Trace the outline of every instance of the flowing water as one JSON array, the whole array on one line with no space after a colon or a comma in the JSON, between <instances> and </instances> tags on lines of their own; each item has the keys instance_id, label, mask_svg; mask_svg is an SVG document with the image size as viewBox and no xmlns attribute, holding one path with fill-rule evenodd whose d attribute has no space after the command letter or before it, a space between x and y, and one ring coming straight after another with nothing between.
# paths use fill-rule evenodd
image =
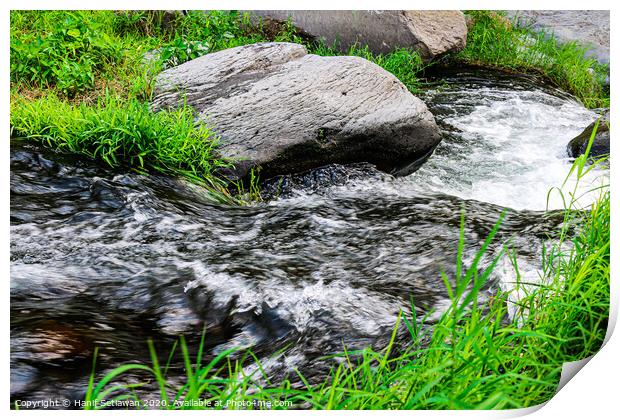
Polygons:
<instances>
[{"instance_id":1,"label":"flowing water","mask_svg":"<svg viewBox=\"0 0 620 420\"><path fill-rule=\"evenodd\" d=\"M153 337L163 359L179 335L185 335L194 353L205 325L207 356L232 347L252 347L270 374L277 377L299 369L313 381L319 381L330 363L316 358L348 348L385 347L400 309L411 315L412 300L418 317L433 309L437 315L448 301L439 273L442 269L453 278L460 214L466 211L466 260L470 260L505 207L510 208L487 262L507 239L517 251L521 270L535 277L540 258L540 246L561 222L561 215L541 211L562 206L555 198L547 204L547 190L562 183L570 166L565 145L597 116L570 99L521 78L458 73L430 84L423 96L444 131L444 141L420 171L401 179L378 173L367 165L325 168L301 177L289 177L278 183L279 197L246 208L211 204L199 188L171 178L114 172L86 160L13 141L11 145L11 399L83 398L95 346L99 348L98 374L127 361L150 363L146 340ZM511 273L501 269L483 293L491 294ZM287 348L279 358L268 358L275 350ZM181 370L171 370L181 382Z\"/></svg>"}]
</instances>

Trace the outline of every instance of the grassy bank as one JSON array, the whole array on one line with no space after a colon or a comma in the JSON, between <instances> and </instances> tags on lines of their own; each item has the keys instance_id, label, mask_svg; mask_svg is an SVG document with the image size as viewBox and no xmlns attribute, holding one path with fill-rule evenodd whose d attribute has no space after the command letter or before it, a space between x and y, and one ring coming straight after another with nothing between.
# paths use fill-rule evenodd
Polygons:
<instances>
[{"instance_id":1,"label":"grassy bank","mask_svg":"<svg viewBox=\"0 0 620 420\"><path fill-rule=\"evenodd\" d=\"M213 151L217 144L217 137L207 126L195 124L193 110L187 106L174 111L151 113L147 104L134 99L120 100L108 95L93 105L72 105L51 94L46 97L29 101L16 99L11 117L13 137L39 141L61 152L79 153L113 167L145 173L152 171L183 176L197 183L206 185L215 200L225 202L231 201L224 182L211 175L218 170L229 167L231 163L218 158Z\"/></svg>"},{"instance_id":2,"label":"grassy bank","mask_svg":"<svg viewBox=\"0 0 620 420\"><path fill-rule=\"evenodd\" d=\"M163 69L218 50L264 41L286 41L306 44L310 52L321 55L338 55L330 46L311 43L297 34L291 25L256 25L244 14L218 11L168 15L163 12L61 11L12 11L10 47L11 61L11 117L12 133L26 139L45 142L49 147L83 154L108 164L137 170L185 175L210 187L216 197L227 198L216 175L218 166L235 164L216 158L216 135L207 127L190 128L189 109L178 113L155 115L145 105L151 97L154 77ZM487 12L469 12L474 20L466 49L448 60L514 71L537 73L580 98L588 106L601 106L610 103L599 79L603 71L583 56L583 50L574 44L561 46L539 34L510 26L498 15ZM425 66L417 53L403 49L384 55L373 55L365 46L353 46L348 53L368 59L394 74L414 93L419 89L419 78ZM87 139L78 127L82 118L88 119L88 132L97 132L97 136ZM189 134L187 144L180 148L171 147L185 134ZM144 61L145 53L157 50L148 64ZM166 128L162 121L176 121ZM100 119L94 116L98 113L108 116ZM112 117L127 113L127 118ZM229 193L229 202L236 202ZM140 121L137 129L132 123ZM107 117L114 118L112 125Z\"/></svg>"},{"instance_id":3,"label":"grassy bank","mask_svg":"<svg viewBox=\"0 0 620 420\"><path fill-rule=\"evenodd\" d=\"M481 303L478 292L489 279L500 257L510 257L510 245L488 265L482 266L482 259L495 245L499 221L471 264L463 263L465 214L462 220L456 267L457 278L444 278L452 303L430 330L421 328L417 321L401 315L389 345L383 349L361 349L344 351L323 383L310 384L298 373L276 384L265 376L252 353L229 350L209 360L202 351L191 355L183 338L175 348L184 362L185 384L176 384L169 379L169 354L157 354L151 342L151 365L131 364L120 366L96 381L94 372L85 396L87 401L115 399L142 403L143 384L123 383L127 372L140 371L148 376L169 408L240 408L246 402L257 408L277 408L306 407L320 409L415 409L518 408L547 401L556 389L563 362L581 359L597 351L605 335L609 305L610 193L602 190L599 200L589 209L575 209L569 196L564 225L558 241L542 254L544 285L528 293L515 320L509 321L506 304L507 291ZM114 167L143 172L158 172L184 176L210 188L218 201L237 202L217 179L217 170L233 164L216 156L217 136L209 127L195 124L191 108L154 113L147 108L155 75L165 68L213 51L261 41L303 41L288 24L277 27L253 27L246 16L221 12L197 12L168 18L162 13L64 12L11 12L11 116L12 136L39 142L62 152L79 153ZM540 35L507 25L500 17L484 12L471 12L474 22L465 51L446 59L520 72L535 72L582 99L590 107L609 104L599 76L605 71L583 57L583 49L571 44L562 47ZM413 93L419 88L419 76L425 66L415 52L400 50L377 57L363 47L354 47L348 53L366 58L395 74ZM312 53L334 56L334 50L324 45L307 44ZM404 347L395 341L397 329L409 331L409 340ZM159 52L149 66L143 63L144 54L156 48ZM573 171L587 171L584 156L576 161Z\"/></svg>"},{"instance_id":4,"label":"grassy bank","mask_svg":"<svg viewBox=\"0 0 620 420\"><path fill-rule=\"evenodd\" d=\"M130 400L136 408L142 405L140 384L118 385L125 373L134 370L144 371L158 387L166 408L183 409L214 408L240 408L389 409L505 409L532 406L549 400L555 392L564 362L578 360L593 354L600 348L606 332L609 306L609 257L610 237L609 224L610 200L608 191L602 191L599 200L587 210L568 210L560 240L571 243L569 252L560 242L548 249L543 257L543 277L547 282L519 302L520 310L514 320L509 321L505 301L509 294L501 292L494 298L479 304L478 292L489 278L501 256L497 256L489 265L482 267L479 262L494 242L494 236L501 223L500 219L470 265L466 266L462 260L465 217L461 219L461 238L458 246L457 279L444 279L453 303L441 316L431 331L421 329L415 320L400 316L388 348L345 351L337 356L346 362L336 363L323 383L310 385L299 372L278 383L269 382L253 353L234 354L235 350L229 350L210 360L203 356L201 347L197 355L190 355L182 338L176 351L181 353L185 368L186 382L181 386L169 383L167 375L172 354L160 359L150 343L152 362L151 366L134 364L119 366L97 382L92 375L86 396L90 409L102 400ZM410 343L406 348L396 347L396 330L404 325L410 334ZM577 220L582 230L569 240L567 233ZM306 385L292 387L300 381Z\"/></svg>"},{"instance_id":5,"label":"grassy bank","mask_svg":"<svg viewBox=\"0 0 620 420\"><path fill-rule=\"evenodd\" d=\"M558 44L554 38L543 32L535 32L528 28L516 26L499 13L486 11L467 11L472 23L468 33L467 47L451 59L466 64L494 68L505 71L537 74L558 87L574 95L590 108L609 107L609 91L604 86L605 79L609 73L608 66L600 65L595 58L587 58L585 55L587 48L576 43Z\"/></svg>"}]
</instances>

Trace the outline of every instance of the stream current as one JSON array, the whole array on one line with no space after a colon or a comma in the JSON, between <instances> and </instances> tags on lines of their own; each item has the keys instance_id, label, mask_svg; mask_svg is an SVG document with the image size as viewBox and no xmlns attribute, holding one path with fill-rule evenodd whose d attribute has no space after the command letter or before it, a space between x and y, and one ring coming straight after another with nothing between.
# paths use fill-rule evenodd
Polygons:
<instances>
[{"instance_id":1,"label":"stream current","mask_svg":"<svg viewBox=\"0 0 620 420\"><path fill-rule=\"evenodd\" d=\"M243 208L212 204L200 189L177 179L112 171L85 159L58 154L38 146L12 141L11 154L11 399L83 398L95 348L99 348L97 371L99 376L122 362L150 363L146 340L152 337L162 360L179 336L185 336L194 355L204 326L206 358L232 347L253 348L270 376L280 377L299 369L311 381L320 382L330 363L318 357L348 349L386 346L400 309L410 316L412 300L418 317L430 311L438 315L448 302L440 271L453 278L461 211L465 211L465 262L470 261L505 207L509 210L484 267L507 240L517 253L521 271L535 278L540 265L541 245L563 220L560 214L544 210L563 208L558 193L546 198L549 189L562 185L571 165L565 145L597 116L567 96L523 78L483 72L450 74L428 84L422 96L439 123L445 138L427 162L416 173L399 179L378 172L368 165L335 166L278 182L279 194L262 203ZM510 269L498 269L482 296L493 294L510 276ZM583 192L608 175L594 170L578 187ZM182 382L181 362L175 361L171 371L172 381ZM286 349L279 357L270 357L277 349ZM408 335L399 333L398 340L405 344ZM585 194L580 203L584 205L592 198Z\"/></svg>"}]
</instances>

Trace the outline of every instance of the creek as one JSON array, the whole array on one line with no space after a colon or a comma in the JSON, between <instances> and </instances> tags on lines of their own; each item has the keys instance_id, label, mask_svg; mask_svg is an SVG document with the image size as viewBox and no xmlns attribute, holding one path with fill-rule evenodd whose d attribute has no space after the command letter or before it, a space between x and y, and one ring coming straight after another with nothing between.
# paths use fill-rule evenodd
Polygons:
<instances>
[{"instance_id":1,"label":"creek","mask_svg":"<svg viewBox=\"0 0 620 420\"><path fill-rule=\"evenodd\" d=\"M483 71L460 71L429 80L421 96L435 116L443 132L443 142L415 174L399 178L380 173L368 165L334 166L277 182L277 193L264 202L242 208L213 204L200 188L178 179L114 171L83 158L59 154L32 144L11 142L11 399L84 398L95 347L99 348L97 375L126 362L151 363L146 342L152 337L162 360L180 335L185 336L194 355L204 327L206 358L232 347L253 348L270 376L279 377L299 368L312 382L320 381L330 364L318 357L349 349L386 346L400 309L412 316L411 301L419 318L430 311L429 326L449 301L439 273L443 270L453 279L461 213L465 211L465 262L470 261L505 207L508 211L493 248L482 262L487 265L506 240L517 253L520 270L535 278L540 267L541 246L562 222L562 214L548 210L563 208L559 194L546 195L551 188L561 186L571 166L565 145L597 116L566 95L526 78ZM481 296L491 296L510 275L510 268L498 269ZM582 193L608 175L597 169L579 184ZM182 382L181 364L175 360L171 371L172 381ZM579 203L584 205L594 198L586 193ZM287 349L278 357L270 357L277 349ZM399 333L398 340L404 344L408 335ZM568 180L565 190L570 190L575 180Z\"/></svg>"}]
</instances>

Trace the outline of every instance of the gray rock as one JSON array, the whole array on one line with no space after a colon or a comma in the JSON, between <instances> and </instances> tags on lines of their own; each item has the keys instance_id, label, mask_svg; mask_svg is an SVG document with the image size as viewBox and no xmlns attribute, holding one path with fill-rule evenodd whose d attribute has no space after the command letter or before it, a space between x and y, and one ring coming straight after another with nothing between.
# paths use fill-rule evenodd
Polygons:
<instances>
[{"instance_id":1,"label":"gray rock","mask_svg":"<svg viewBox=\"0 0 620 420\"><path fill-rule=\"evenodd\" d=\"M466 46L467 28L464 15L461 11L401 10L373 11L355 10L351 11L289 10L259 10L250 12L256 16L281 22L291 19L291 23L305 35L311 38L324 41L328 45L336 44L340 51L345 52L354 44L367 45L374 54L387 53L399 47L415 49L427 60L450 51L460 51Z\"/></svg>"},{"instance_id":2,"label":"gray rock","mask_svg":"<svg viewBox=\"0 0 620 420\"><path fill-rule=\"evenodd\" d=\"M608 10L542 10L514 11L506 11L508 17L515 20L522 26L529 26L535 30L544 30L553 34L556 39L561 43L576 41L589 48L587 54L595 57L599 62L608 64L610 51L610 15Z\"/></svg>"},{"instance_id":3,"label":"gray rock","mask_svg":"<svg viewBox=\"0 0 620 420\"><path fill-rule=\"evenodd\" d=\"M608 110L601 118L590 150L589 157L595 158L601 156L610 154L609 110ZM575 158L585 153L596 122L594 122L585 128L583 132L569 142L567 149L570 157Z\"/></svg>"},{"instance_id":4,"label":"gray rock","mask_svg":"<svg viewBox=\"0 0 620 420\"><path fill-rule=\"evenodd\" d=\"M204 56L163 72L157 77L152 105L153 110L169 109L181 106L185 100L196 110L198 119L211 125L221 137L219 151L223 157L236 160L235 168L228 176L232 179L243 178L251 168L260 166L262 177L299 172L331 163L371 162L383 171L399 174L409 174L432 152L441 139L434 119L423 102L411 94L398 79L378 66L362 58L346 56L324 57L308 54L304 46L290 43L260 43L225 50Z\"/></svg>"}]
</instances>

